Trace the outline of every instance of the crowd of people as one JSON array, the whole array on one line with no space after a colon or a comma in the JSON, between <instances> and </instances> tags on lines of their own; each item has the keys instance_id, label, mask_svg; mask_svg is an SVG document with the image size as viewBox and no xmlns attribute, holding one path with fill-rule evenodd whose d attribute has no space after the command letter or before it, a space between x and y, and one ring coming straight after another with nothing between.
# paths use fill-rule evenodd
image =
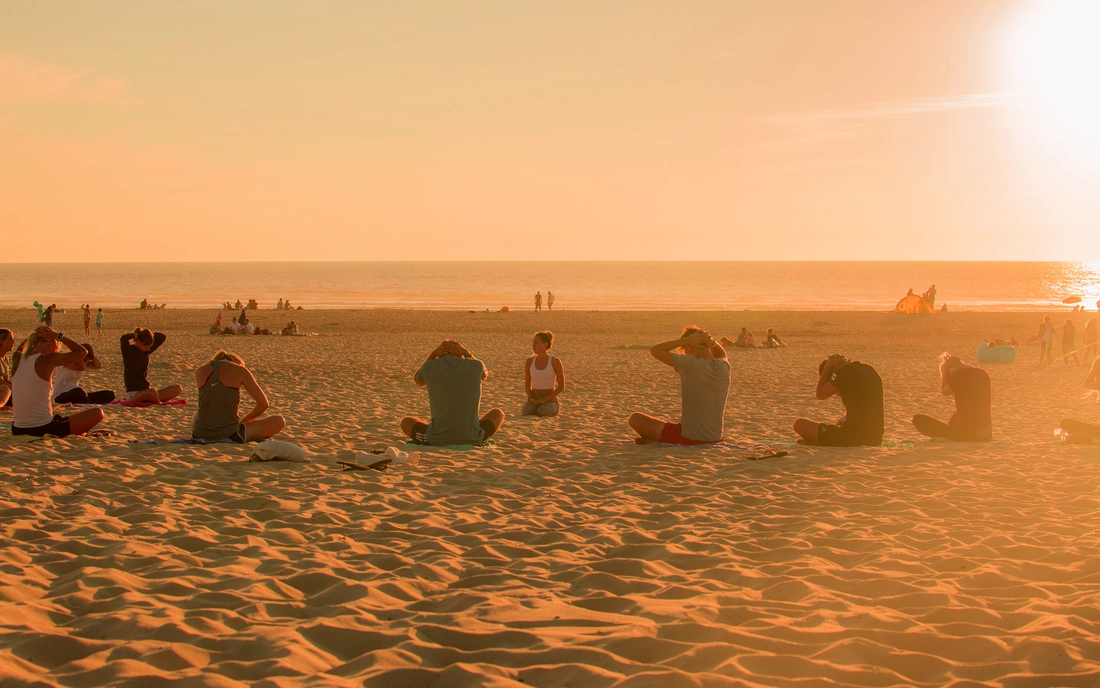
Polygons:
<instances>
[{"instance_id":1,"label":"crowd of people","mask_svg":"<svg viewBox=\"0 0 1100 688\"><path fill-rule=\"evenodd\" d=\"M90 344L81 344L43 323L17 346L12 331L0 328L0 405L12 407L12 434L36 436L82 434L97 426L105 417L98 405L115 401L113 390L87 391L80 385L85 371L102 369L102 362ZM736 341L714 339L706 330L689 325L678 338L653 345L649 354L678 374L681 392L681 415L678 422L636 411L626 420L638 443L659 442L678 445L703 445L724 442L724 416L732 373L726 350L754 344L746 327ZM413 376L414 381L427 389L430 414L427 420L412 416L401 419L400 428L414 443L429 445L481 445L500 430L507 415L499 407L480 413L482 384L489 374L483 363L458 341L446 340L434 349ZM266 395L239 355L221 350L194 372L199 399L192 427L193 440L244 442L274 436L286 426L282 416L263 416L269 406ZM838 396L846 412L835 424L800 417L792 427L800 443L834 447L881 446L885 426L883 381L873 366L836 352L818 365L815 395L819 401ZM939 360L940 392L954 398L957 411L945 422L920 413L912 418L913 427L925 436L960 442L990 442L993 437L989 373L947 352ZM119 337L125 402L130 405L167 403L184 393L179 383L154 387L148 377L150 357L167 341L164 334L140 327ZM524 365L525 398L521 415L548 417L561 413L559 397L566 389L564 361L552 354L554 334L540 330L531 338L531 353ZM1100 439L1100 426L1066 419L1061 425L1068 434ZM1085 380L1085 387L1100 391L1100 357ZM94 405L65 416L54 413L53 404ZM245 416L240 415L241 387L256 402ZM1053 329L1046 317L1040 335ZM769 340L784 346L769 328ZM15 351L9 371L6 355ZM283 333L298 328L292 320ZM91 307L84 306L86 320Z\"/></svg>"},{"instance_id":2,"label":"crowd of people","mask_svg":"<svg viewBox=\"0 0 1100 688\"><path fill-rule=\"evenodd\" d=\"M1040 350L1039 365L1053 365L1056 360L1068 367L1071 357L1077 367L1082 365L1082 358L1087 363L1089 359L1096 355L1100 336L1098 332L1098 320L1095 316L1086 322L1083 334L1083 347L1077 348L1077 327L1072 318L1067 318L1062 327L1061 351L1062 355L1057 358L1053 357L1056 328L1050 315L1046 315L1040 324L1038 332L1027 340L1028 344L1039 344Z\"/></svg>"}]
</instances>

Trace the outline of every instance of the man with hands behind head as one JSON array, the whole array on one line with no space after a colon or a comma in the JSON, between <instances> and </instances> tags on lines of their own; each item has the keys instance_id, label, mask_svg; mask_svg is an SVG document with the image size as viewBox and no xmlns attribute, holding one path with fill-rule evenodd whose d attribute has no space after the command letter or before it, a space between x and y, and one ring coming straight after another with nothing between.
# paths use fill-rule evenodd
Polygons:
<instances>
[{"instance_id":1,"label":"man with hands behind head","mask_svg":"<svg viewBox=\"0 0 1100 688\"><path fill-rule=\"evenodd\" d=\"M838 393L846 410L846 416L836 424L821 423L802 418L794 422L794 430L800 435L802 444L837 447L880 446L884 432L884 406L882 381L875 369L869 365L850 360L842 354L837 353L820 363L816 394L817 400L824 400Z\"/></svg>"},{"instance_id":2,"label":"man with hands behind head","mask_svg":"<svg viewBox=\"0 0 1100 688\"><path fill-rule=\"evenodd\" d=\"M414 375L414 382L427 388L431 413L430 421L426 422L416 417L404 417L401 422L401 430L416 443L435 446L464 445L481 445L496 433L504 422L504 412L495 407L479 418L482 381L487 378L487 372L482 362L474 357L466 347L453 340L445 340L428 357Z\"/></svg>"},{"instance_id":3,"label":"man with hands behind head","mask_svg":"<svg viewBox=\"0 0 1100 688\"><path fill-rule=\"evenodd\" d=\"M628 424L640 437L635 441L640 444L659 442L689 446L721 442L724 437L724 410L730 384L731 370L725 351L706 331L693 325L684 328L680 338L654 345L650 350L651 355L661 362L673 368L681 378L682 413L680 423L669 422L638 412L630 414Z\"/></svg>"}]
</instances>

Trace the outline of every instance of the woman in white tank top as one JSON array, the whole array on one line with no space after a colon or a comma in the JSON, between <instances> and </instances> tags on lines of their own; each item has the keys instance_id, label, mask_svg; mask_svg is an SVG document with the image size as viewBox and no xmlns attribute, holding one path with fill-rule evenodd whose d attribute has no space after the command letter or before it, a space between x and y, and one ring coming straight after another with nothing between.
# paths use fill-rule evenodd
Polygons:
<instances>
[{"instance_id":1,"label":"woman in white tank top","mask_svg":"<svg viewBox=\"0 0 1100 688\"><path fill-rule=\"evenodd\" d=\"M553 333L546 331L535 333L532 342L533 355L527 359L525 366L525 388L528 398L522 409L522 415L555 416L559 411L558 395L565 389L564 369L560 360L550 355L549 351L553 343Z\"/></svg>"},{"instance_id":2,"label":"woman in white tank top","mask_svg":"<svg viewBox=\"0 0 1100 688\"><path fill-rule=\"evenodd\" d=\"M12 435L43 436L47 434L63 437L72 434L83 434L103 420L103 411L98 408L89 408L66 417L53 414L53 374L55 369L84 359L87 353L86 348L48 327L39 327L17 350L14 372L12 376ZM60 344L64 344L69 351L60 354Z\"/></svg>"}]
</instances>

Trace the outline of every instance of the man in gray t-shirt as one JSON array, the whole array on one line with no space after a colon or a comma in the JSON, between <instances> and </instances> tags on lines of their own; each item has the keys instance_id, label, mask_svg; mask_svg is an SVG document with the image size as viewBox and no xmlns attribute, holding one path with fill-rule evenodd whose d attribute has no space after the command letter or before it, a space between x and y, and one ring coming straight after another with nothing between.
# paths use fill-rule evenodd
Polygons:
<instances>
[{"instance_id":1,"label":"man in gray t-shirt","mask_svg":"<svg viewBox=\"0 0 1100 688\"><path fill-rule=\"evenodd\" d=\"M452 340L446 340L431 354L414 375L414 381L428 390L431 413L431 420L427 423L416 417L406 417L401 422L401 430L416 443L437 446L481 444L498 431L504 420L504 412L495 407L479 418L481 384L488 374L482 362L476 359L464 346Z\"/></svg>"},{"instance_id":2,"label":"man in gray t-shirt","mask_svg":"<svg viewBox=\"0 0 1100 688\"><path fill-rule=\"evenodd\" d=\"M723 439L724 408L730 384L731 370L725 351L706 331L690 326L684 329L681 338L655 345L650 349L651 354L663 363L674 368L681 378L682 406L682 418L680 423L673 423L640 413L632 413L627 423L639 434L638 443L661 442L671 444L691 445L715 443ZM683 353L672 353L677 348Z\"/></svg>"}]
</instances>

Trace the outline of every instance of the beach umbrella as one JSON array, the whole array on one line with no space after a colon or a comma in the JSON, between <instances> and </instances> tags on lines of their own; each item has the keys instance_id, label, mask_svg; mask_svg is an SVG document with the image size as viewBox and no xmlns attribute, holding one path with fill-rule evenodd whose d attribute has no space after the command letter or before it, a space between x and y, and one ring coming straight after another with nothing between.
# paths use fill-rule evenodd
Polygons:
<instances>
[{"instance_id":1,"label":"beach umbrella","mask_svg":"<svg viewBox=\"0 0 1100 688\"><path fill-rule=\"evenodd\" d=\"M1080 303L1082 300L1080 296L1069 296L1063 300L1063 304L1067 304L1067 305L1071 304Z\"/></svg>"}]
</instances>

